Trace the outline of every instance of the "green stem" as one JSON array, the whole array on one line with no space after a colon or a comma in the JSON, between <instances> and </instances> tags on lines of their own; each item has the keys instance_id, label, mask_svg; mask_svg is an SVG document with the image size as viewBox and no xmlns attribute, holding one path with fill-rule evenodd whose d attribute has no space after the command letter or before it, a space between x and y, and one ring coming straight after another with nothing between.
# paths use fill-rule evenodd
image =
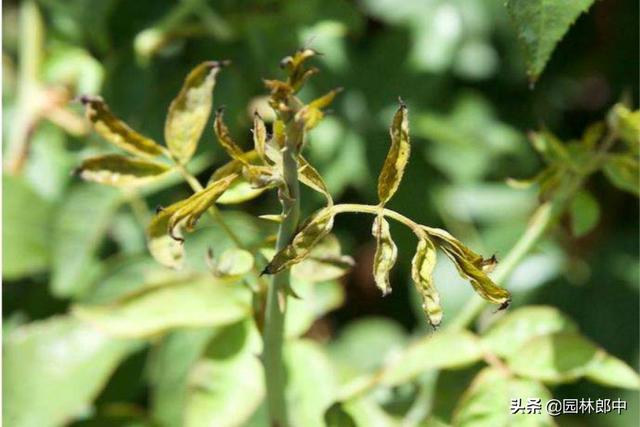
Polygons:
<instances>
[{"instance_id":1,"label":"green stem","mask_svg":"<svg viewBox=\"0 0 640 427\"><path fill-rule=\"evenodd\" d=\"M288 422L285 391L285 370L282 355L284 339L284 325L286 310L286 291L289 284L289 269L274 275L268 290L264 323L264 353L263 357L267 395L267 404L272 427L288 427ZM277 238L276 251L284 249L289 243L294 234L298 224L300 212L298 169L295 145L297 138L291 138L289 133L287 140L287 145L283 152L283 174L285 184L280 190L283 220L280 225Z\"/></svg>"}]
</instances>

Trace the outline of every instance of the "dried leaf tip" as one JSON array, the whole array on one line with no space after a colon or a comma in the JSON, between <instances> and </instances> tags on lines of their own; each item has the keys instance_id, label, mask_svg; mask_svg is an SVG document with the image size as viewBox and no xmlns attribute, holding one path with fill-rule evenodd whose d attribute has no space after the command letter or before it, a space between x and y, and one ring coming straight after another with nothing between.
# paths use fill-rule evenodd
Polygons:
<instances>
[{"instance_id":1,"label":"dried leaf tip","mask_svg":"<svg viewBox=\"0 0 640 427\"><path fill-rule=\"evenodd\" d=\"M227 67L228 66L232 64L232 60L213 60L209 61L204 62L210 69Z\"/></svg>"}]
</instances>

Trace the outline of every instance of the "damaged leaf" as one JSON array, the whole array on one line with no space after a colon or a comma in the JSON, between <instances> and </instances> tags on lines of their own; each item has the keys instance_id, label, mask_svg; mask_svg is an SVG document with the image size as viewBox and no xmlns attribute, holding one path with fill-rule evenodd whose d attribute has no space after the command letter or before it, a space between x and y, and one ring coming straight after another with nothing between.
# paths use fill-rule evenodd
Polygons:
<instances>
[{"instance_id":1,"label":"damaged leaf","mask_svg":"<svg viewBox=\"0 0 640 427\"><path fill-rule=\"evenodd\" d=\"M263 274L275 274L305 259L317 243L330 232L333 226L334 218L334 214L330 208L323 208L307 219L293 238L289 245L277 253L263 271Z\"/></svg>"},{"instance_id":2,"label":"damaged leaf","mask_svg":"<svg viewBox=\"0 0 640 427\"><path fill-rule=\"evenodd\" d=\"M372 233L376 240L376 251L374 256L373 269L373 275L377 286L382 292L383 296L390 294L392 290L389 278L389 274L396 262L397 258L397 247L393 241L390 233L389 224L383 216L377 216L374 221L372 228Z\"/></svg>"},{"instance_id":3,"label":"damaged leaf","mask_svg":"<svg viewBox=\"0 0 640 427\"><path fill-rule=\"evenodd\" d=\"M435 328L439 325L442 319L442 310L439 300L439 295L433 282L433 272L436 262L436 250L432 241L426 237L420 239L412 263L412 278L418 291L422 297L423 303L423 309L431 325Z\"/></svg>"},{"instance_id":4,"label":"damaged leaf","mask_svg":"<svg viewBox=\"0 0 640 427\"><path fill-rule=\"evenodd\" d=\"M208 61L200 64L192 70L186 79L180 92L170 105L164 129L165 139L170 151L175 158L182 163L189 161L195 152L200 138L211 112L216 75L225 62Z\"/></svg>"},{"instance_id":5,"label":"damaged leaf","mask_svg":"<svg viewBox=\"0 0 640 427\"><path fill-rule=\"evenodd\" d=\"M154 157L160 155L163 151L163 147L158 144L153 140L140 134L131 128L123 121L115 117L101 97L97 96L83 96L79 99L85 107L85 113L87 118L92 124L97 133L101 135L105 140L119 148L132 154L150 157Z\"/></svg>"},{"instance_id":6,"label":"damaged leaf","mask_svg":"<svg viewBox=\"0 0 640 427\"><path fill-rule=\"evenodd\" d=\"M410 155L410 145L408 123L408 114L406 105L402 102L400 107L395 114L390 128L391 146L384 163L378 181L378 194L381 206L386 204L390 198L394 195L398 188Z\"/></svg>"},{"instance_id":7,"label":"damaged leaf","mask_svg":"<svg viewBox=\"0 0 640 427\"><path fill-rule=\"evenodd\" d=\"M84 180L114 186L131 186L142 185L153 181L169 171L170 167L165 164L137 158L126 157L121 155L112 154L102 156L94 157L84 160L81 164L74 172Z\"/></svg>"}]
</instances>

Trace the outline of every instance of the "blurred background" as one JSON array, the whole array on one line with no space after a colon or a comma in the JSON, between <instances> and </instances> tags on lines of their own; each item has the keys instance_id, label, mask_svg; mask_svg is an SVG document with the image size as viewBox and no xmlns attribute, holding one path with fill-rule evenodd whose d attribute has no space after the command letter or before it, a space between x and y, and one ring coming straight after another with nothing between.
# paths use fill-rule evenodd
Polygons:
<instances>
[{"instance_id":1,"label":"blurred background","mask_svg":"<svg viewBox=\"0 0 640 427\"><path fill-rule=\"evenodd\" d=\"M504 256L523 231L537 198L534 190L514 190L504 184L505 178L529 178L544 166L526 139L527 131L548 128L565 141L578 139L588 124L601 119L615 102L626 95L637 105L639 67L637 29L638 1L602 0L576 22L558 46L537 84L531 88L526 76L524 55L501 0L315 0L295 1L41 0L27 4L17 1L3 1L3 254L3 316L5 333L24 324L66 312L73 301L101 301L113 289L127 288L125 264L136 260L154 268L147 255L137 198L118 205L110 190L81 182L69 173L88 154L106 151L104 142L87 128L79 105L71 101L80 94L101 94L116 114L143 133L161 142L166 111L189 69L204 60L230 59L234 64L219 75L213 107L226 106L226 121L239 142L250 147L251 111L264 103L263 78L280 77L279 60L304 45L323 53L314 62L321 70L300 96L309 100L337 86L345 87L331 113L311 135L307 157L323 174L336 202L375 203L377 176L389 146L387 127L400 95L409 107L413 152L404 180L390 207L424 224L446 228L481 254ZM543 304L556 306L575 320L584 334L627 363L637 367L639 325L638 202L632 195L615 190L599 174L590 180L582 200L586 215L595 216L594 227L576 238L565 221L517 269L506 285L514 292L514 305ZM389 342L398 342L426 326L408 274L415 243L408 231L391 224L400 255L392 279L394 294L382 299L370 273L375 244L370 237L370 221L346 215L339 218L334 229L346 253L355 257L355 267L341 279L342 304L313 324L306 335L333 347L334 357L351 359L355 367L368 355L341 337L370 325ZM120 366L98 398L99 406L127 402L145 410L150 395L144 364L151 350L136 351ZM581 382L556 388L555 397L626 397L631 408L624 416L561 417L560 426L631 426L638 415L637 394ZM440 262L435 273L448 322L473 293L448 262ZM244 205L221 208L243 233L258 234L267 226L252 216L279 211L275 197L266 194ZM441 374L433 411L445 419L477 368ZM228 159L206 130L194 163L201 182ZM142 195L149 210L191 194L186 184L178 183ZM222 238L210 222L186 241L194 263L201 262L207 242ZM305 191L302 208L308 213L323 205L321 197ZM74 425L112 425L81 421Z\"/></svg>"}]
</instances>

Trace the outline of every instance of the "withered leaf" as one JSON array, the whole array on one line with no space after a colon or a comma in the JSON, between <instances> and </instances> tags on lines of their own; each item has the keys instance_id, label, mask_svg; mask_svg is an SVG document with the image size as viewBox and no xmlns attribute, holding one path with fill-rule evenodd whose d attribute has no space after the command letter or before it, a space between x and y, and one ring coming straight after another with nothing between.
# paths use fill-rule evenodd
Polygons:
<instances>
[{"instance_id":1,"label":"withered leaf","mask_svg":"<svg viewBox=\"0 0 640 427\"><path fill-rule=\"evenodd\" d=\"M243 151L232 138L228 128L223 119L224 111L222 108L217 110L214 125L214 130L220 144L230 157L245 163L249 163L244 158L244 153Z\"/></svg>"},{"instance_id":2,"label":"withered leaf","mask_svg":"<svg viewBox=\"0 0 640 427\"><path fill-rule=\"evenodd\" d=\"M408 113L406 105L401 104L394 116L390 130L391 142L391 146L384 163L378 181L378 194L381 205L386 204L390 198L394 195L398 188L410 155L410 144L408 122Z\"/></svg>"},{"instance_id":3,"label":"withered leaf","mask_svg":"<svg viewBox=\"0 0 640 427\"><path fill-rule=\"evenodd\" d=\"M194 194L183 202L185 203L172 213L167 225L167 229L170 235L178 240L182 239L176 232L177 229L182 227L187 231L192 231L198 220L216 201L229 187L238 175L232 174L211 183L202 190Z\"/></svg>"},{"instance_id":4,"label":"withered leaf","mask_svg":"<svg viewBox=\"0 0 640 427\"><path fill-rule=\"evenodd\" d=\"M392 290L389 278L389 274L396 262L397 258L397 247L391 237L389 224L383 216L377 216L374 221L372 228L372 233L376 240L376 251L374 256L373 269L373 275L377 286L382 292L383 296L390 294Z\"/></svg>"},{"instance_id":5,"label":"withered leaf","mask_svg":"<svg viewBox=\"0 0 640 427\"><path fill-rule=\"evenodd\" d=\"M299 179L303 184L324 195L328 202L329 206L333 205L333 201L331 196L321 175L301 154L298 157L299 171Z\"/></svg>"},{"instance_id":6,"label":"withered leaf","mask_svg":"<svg viewBox=\"0 0 640 427\"><path fill-rule=\"evenodd\" d=\"M116 117L110 110L101 97L97 96L83 96L79 99L85 107L85 113L87 118L92 124L97 133L110 143L121 149L133 154L149 157L154 157L159 155L163 152L163 148L153 140L144 136L132 129L124 122Z\"/></svg>"},{"instance_id":7,"label":"withered leaf","mask_svg":"<svg viewBox=\"0 0 640 427\"><path fill-rule=\"evenodd\" d=\"M180 162L185 163L192 157L196 150L198 143L211 112L216 75L224 63L216 61L208 61L200 64L193 69L187 77L180 92L170 105L165 125L165 139L171 153Z\"/></svg>"},{"instance_id":8,"label":"withered leaf","mask_svg":"<svg viewBox=\"0 0 640 427\"><path fill-rule=\"evenodd\" d=\"M254 114L253 129L253 133L254 149L261 159L265 162L267 160L265 152L265 148L267 137L267 133L264 121L263 121L257 111Z\"/></svg>"},{"instance_id":9,"label":"withered leaf","mask_svg":"<svg viewBox=\"0 0 640 427\"><path fill-rule=\"evenodd\" d=\"M115 154L110 154L86 159L81 164L74 172L85 180L119 187L144 185L157 179L170 170L169 166L165 164L138 158L133 158Z\"/></svg>"},{"instance_id":10,"label":"withered leaf","mask_svg":"<svg viewBox=\"0 0 640 427\"><path fill-rule=\"evenodd\" d=\"M275 274L305 259L317 243L330 232L333 226L334 218L334 214L330 208L323 208L315 213L304 222L293 238L290 244L276 254L264 270L262 274Z\"/></svg>"},{"instance_id":11,"label":"withered leaf","mask_svg":"<svg viewBox=\"0 0 640 427\"><path fill-rule=\"evenodd\" d=\"M432 241L426 237L420 239L412 263L412 278L422 298L423 304L423 309L430 323L434 328L438 326L442 319L442 309L440 305L439 296L432 277L434 268L436 263L436 249Z\"/></svg>"}]
</instances>

